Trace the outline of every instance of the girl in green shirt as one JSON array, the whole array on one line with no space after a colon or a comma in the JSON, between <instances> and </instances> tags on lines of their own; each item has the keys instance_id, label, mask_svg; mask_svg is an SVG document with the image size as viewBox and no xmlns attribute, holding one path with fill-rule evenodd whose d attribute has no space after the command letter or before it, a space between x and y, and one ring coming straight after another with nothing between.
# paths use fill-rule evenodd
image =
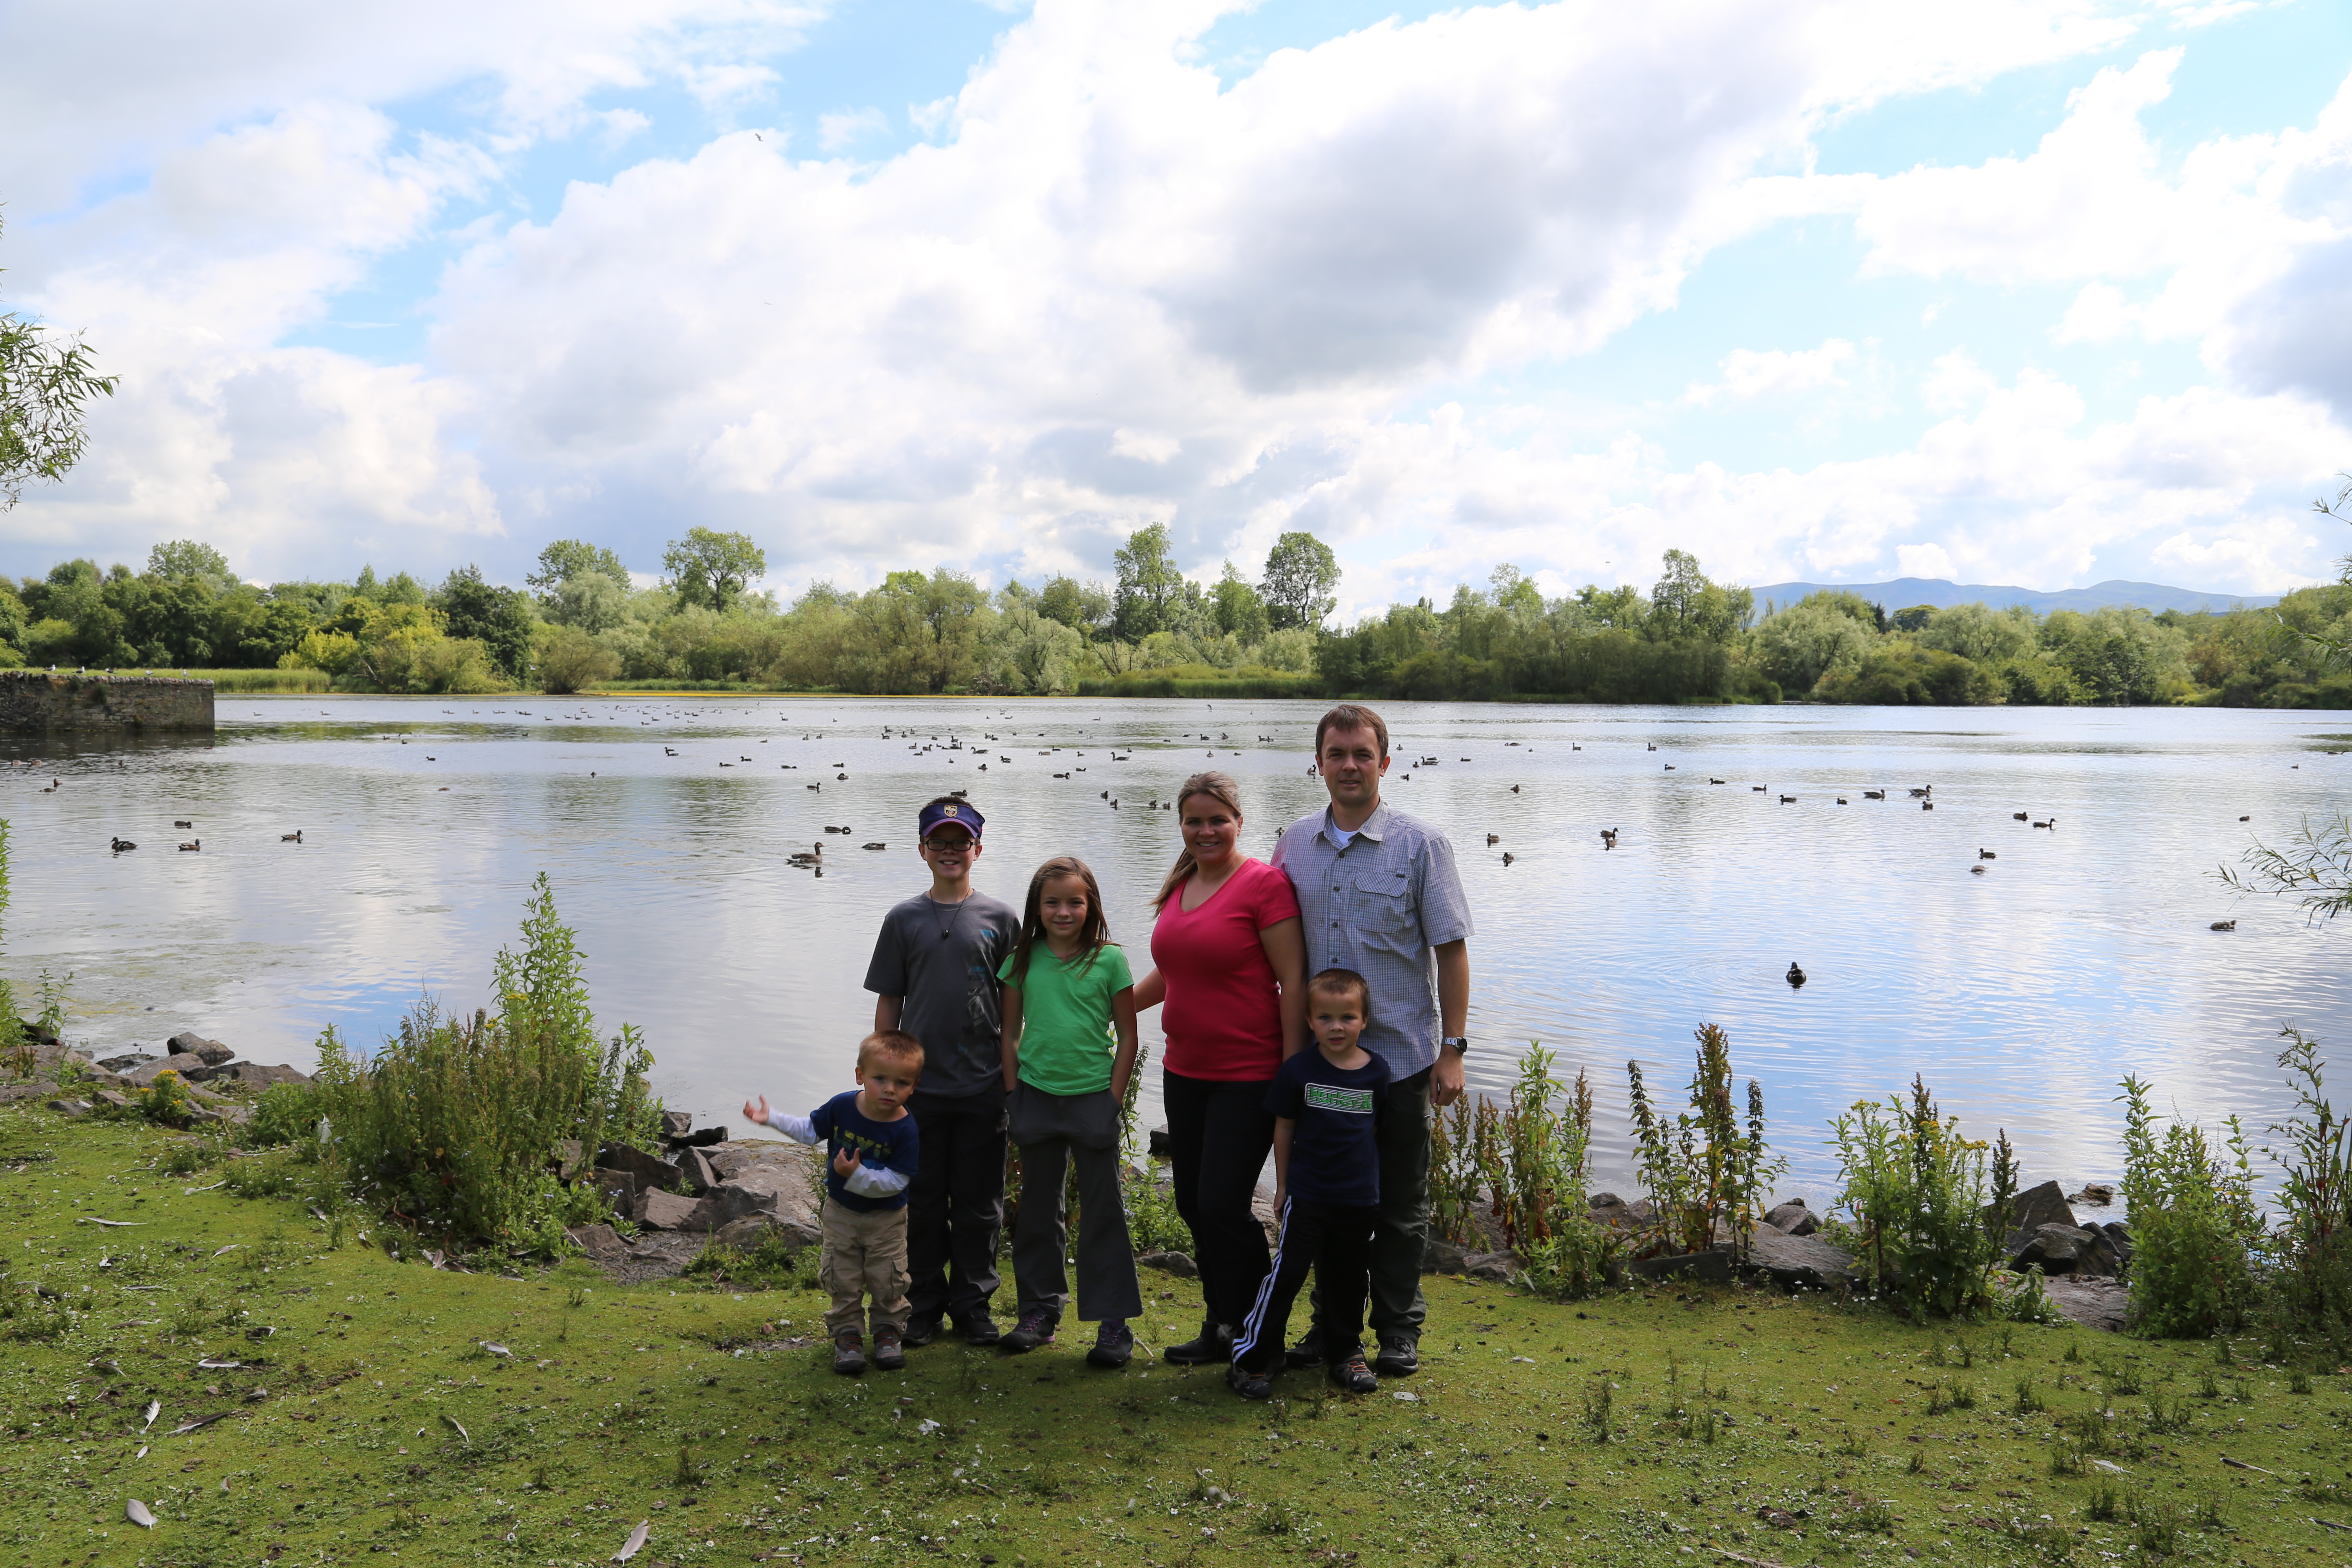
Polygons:
<instances>
[{"instance_id":1,"label":"girl in green shirt","mask_svg":"<svg viewBox=\"0 0 2352 1568\"><path fill-rule=\"evenodd\" d=\"M1057 857L1044 863L1031 879L1019 937L1003 966L1003 1061L1012 1141L1020 1148L1023 1194L1012 1248L1020 1305L1018 1322L999 1342L1007 1352L1026 1352L1051 1342L1069 1296L1064 1265L1067 1237L1062 1202L1066 1170L1075 1165L1081 1224L1076 1260L1078 1318L1100 1322L1088 1363L1113 1369L1127 1364L1134 1345L1127 1320L1141 1315L1141 1300L1119 1185L1120 1109L1138 1052L1137 1016L1131 973L1123 951L1109 939L1096 876L1076 858Z\"/></svg>"}]
</instances>

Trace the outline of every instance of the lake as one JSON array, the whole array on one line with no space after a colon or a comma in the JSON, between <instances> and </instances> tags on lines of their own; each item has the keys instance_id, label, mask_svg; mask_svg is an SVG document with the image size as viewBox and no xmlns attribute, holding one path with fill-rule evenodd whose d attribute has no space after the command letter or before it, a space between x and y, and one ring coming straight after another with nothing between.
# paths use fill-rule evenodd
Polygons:
<instances>
[{"instance_id":1,"label":"lake","mask_svg":"<svg viewBox=\"0 0 2352 1568\"><path fill-rule=\"evenodd\" d=\"M13 843L5 965L29 1013L41 969L71 973L68 1037L103 1057L193 1028L257 1060L310 1067L323 1026L368 1047L424 992L472 1009L542 869L586 952L599 1018L645 1028L667 1103L735 1124L746 1092L805 1106L843 1087L872 1005L860 984L881 912L926 883L912 826L924 799L965 788L990 821L976 883L1017 907L1032 867L1055 852L1086 858L1102 879L1113 930L1145 964L1150 897L1177 849L1173 812L1146 809L1198 768L1222 767L1243 784L1252 853L1324 796L1307 769L1318 703L689 697L659 698L222 698L217 736L206 740L0 739L0 799ZM1721 1023L1741 1077L1761 1080L1791 1192L1830 1196L1826 1119L1858 1097L1902 1091L1917 1071L1972 1136L2007 1127L2032 1180L2117 1174L2116 1080L2135 1070L2198 1119L2283 1114L2273 1034L2286 1021L2352 1047L2351 928L2312 927L2288 904L2231 896L2215 874L2251 841L2347 802L2352 722L2341 715L2217 710L1396 705L1389 799L1451 834L1475 912L1472 1083L1499 1092L1531 1039L1591 1072L1601 1107L1601 1179L1625 1182L1624 1062L1639 1058L1654 1090L1687 1081L1695 1026ZM822 877L784 862L821 842Z\"/></svg>"}]
</instances>

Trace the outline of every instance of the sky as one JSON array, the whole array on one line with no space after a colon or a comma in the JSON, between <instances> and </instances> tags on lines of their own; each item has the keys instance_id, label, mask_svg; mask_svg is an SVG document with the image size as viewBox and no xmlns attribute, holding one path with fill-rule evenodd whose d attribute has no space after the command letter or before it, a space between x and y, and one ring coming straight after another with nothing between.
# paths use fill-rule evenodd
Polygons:
<instances>
[{"instance_id":1,"label":"sky","mask_svg":"<svg viewBox=\"0 0 2352 1568\"><path fill-rule=\"evenodd\" d=\"M205 539L255 581L472 564L513 584L554 538L607 544L650 581L666 543L697 524L751 535L780 595L945 564L987 582L1112 574L1112 552L1135 527L1166 523L1183 569L1207 582L1231 559L1254 577L1280 532L1310 529L1339 556L1343 616L1517 566L1549 592L1656 578L1663 550L1691 550L1719 580L1868 582L1903 574L2061 589L2120 577L2258 595L2332 577L2352 533L2310 510L2352 467L2352 8L2336 0L1680 0L1430 7L1334 0L411 0L320 6L305 0L10 0L0 18L0 303L86 338L121 388L96 409L86 462L0 517L0 572L39 573L68 554L139 564L160 539Z\"/></svg>"}]
</instances>

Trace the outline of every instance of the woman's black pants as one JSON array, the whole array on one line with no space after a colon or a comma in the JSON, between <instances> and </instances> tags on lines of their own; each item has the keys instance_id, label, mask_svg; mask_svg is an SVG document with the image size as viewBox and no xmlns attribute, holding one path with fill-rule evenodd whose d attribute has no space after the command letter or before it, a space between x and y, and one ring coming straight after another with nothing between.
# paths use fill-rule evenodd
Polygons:
<instances>
[{"instance_id":1,"label":"woman's black pants","mask_svg":"<svg viewBox=\"0 0 2352 1568\"><path fill-rule=\"evenodd\" d=\"M1272 1080L1223 1081L1192 1079L1164 1070L1163 1091L1169 1131L1175 1205L1192 1236L1208 1318L1230 1330L1239 1330L1271 1265L1265 1230L1250 1206L1273 1140L1275 1120L1265 1106Z\"/></svg>"}]
</instances>

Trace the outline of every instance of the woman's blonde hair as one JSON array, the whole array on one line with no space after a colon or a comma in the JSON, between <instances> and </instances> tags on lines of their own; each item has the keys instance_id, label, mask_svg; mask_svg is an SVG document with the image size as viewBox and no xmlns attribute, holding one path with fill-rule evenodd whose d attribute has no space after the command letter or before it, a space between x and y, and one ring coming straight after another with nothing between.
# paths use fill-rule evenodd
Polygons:
<instances>
[{"instance_id":1,"label":"woman's blonde hair","mask_svg":"<svg viewBox=\"0 0 2352 1568\"><path fill-rule=\"evenodd\" d=\"M1186 778L1175 797L1180 821L1187 800L1197 795L1207 795L1230 808L1237 821L1243 818L1237 784L1229 774L1217 771L1205 771ZM1161 909L1181 885L1197 870L1197 862L1188 839L1182 843L1178 857L1153 901L1155 912Z\"/></svg>"}]
</instances>

